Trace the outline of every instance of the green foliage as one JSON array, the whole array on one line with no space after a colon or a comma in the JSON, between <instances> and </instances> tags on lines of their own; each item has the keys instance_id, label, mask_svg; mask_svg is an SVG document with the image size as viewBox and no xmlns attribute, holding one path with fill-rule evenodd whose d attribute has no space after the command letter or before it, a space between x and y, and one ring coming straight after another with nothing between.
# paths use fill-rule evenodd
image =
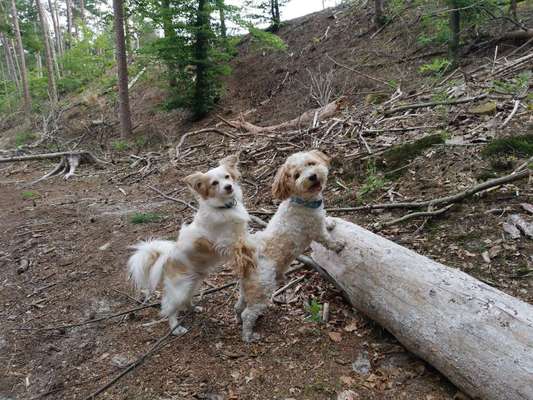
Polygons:
<instances>
[{"instance_id":1,"label":"green foliage","mask_svg":"<svg viewBox=\"0 0 533 400\"><path fill-rule=\"evenodd\" d=\"M137 213L139 212L135 213L131 216L130 221L133 224L137 224L152 223L161 221L163 217L159 214L155 213Z\"/></svg>"},{"instance_id":2,"label":"green foliage","mask_svg":"<svg viewBox=\"0 0 533 400\"><path fill-rule=\"evenodd\" d=\"M503 94L507 94L516 96L521 94L528 89L530 80L532 75L532 71L525 71L511 79L506 81L498 80L493 81L492 86L492 91Z\"/></svg>"},{"instance_id":3,"label":"green foliage","mask_svg":"<svg viewBox=\"0 0 533 400\"><path fill-rule=\"evenodd\" d=\"M311 299L305 306L306 310L309 315L305 319L313 322L318 323L322 322L322 312L323 306L315 299Z\"/></svg>"},{"instance_id":4,"label":"green foliage","mask_svg":"<svg viewBox=\"0 0 533 400\"><path fill-rule=\"evenodd\" d=\"M452 63L448 59L444 58L435 58L429 63L424 64L419 67L419 72L423 74L434 75L440 75L450 67Z\"/></svg>"},{"instance_id":5,"label":"green foliage","mask_svg":"<svg viewBox=\"0 0 533 400\"><path fill-rule=\"evenodd\" d=\"M32 200L41 197L39 193L34 191L23 191L21 194L22 198L25 200Z\"/></svg>"},{"instance_id":6,"label":"green foliage","mask_svg":"<svg viewBox=\"0 0 533 400\"><path fill-rule=\"evenodd\" d=\"M526 134L522 135L514 136L492 140L483 150L482 154L487 157L494 156L512 155L517 156L527 156L525 157L533 156L533 134Z\"/></svg>"},{"instance_id":7,"label":"green foliage","mask_svg":"<svg viewBox=\"0 0 533 400\"><path fill-rule=\"evenodd\" d=\"M15 137L15 145L18 147L22 146L29 143L35 139L35 137L34 133L30 132L20 132L22 133L17 133Z\"/></svg>"},{"instance_id":8,"label":"green foliage","mask_svg":"<svg viewBox=\"0 0 533 400\"><path fill-rule=\"evenodd\" d=\"M130 148L130 144L127 141L123 140L116 140L111 143L112 147L115 151L120 151L120 152L128 150Z\"/></svg>"},{"instance_id":9,"label":"green foliage","mask_svg":"<svg viewBox=\"0 0 533 400\"><path fill-rule=\"evenodd\" d=\"M387 184L387 180L377 173L376 165L374 161L370 161L367 166L367 175L365 181L359 190L357 194L358 198L362 198L376 191L380 190Z\"/></svg>"},{"instance_id":10,"label":"green foliage","mask_svg":"<svg viewBox=\"0 0 533 400\"><path fill-rule=\"evenodd\" d=\"M286 43L278 36L272 33L250 26L249 29L251 40L252 45L255 50L278 51L286 51L287 47Z\"/></svg>"}]
</instances>

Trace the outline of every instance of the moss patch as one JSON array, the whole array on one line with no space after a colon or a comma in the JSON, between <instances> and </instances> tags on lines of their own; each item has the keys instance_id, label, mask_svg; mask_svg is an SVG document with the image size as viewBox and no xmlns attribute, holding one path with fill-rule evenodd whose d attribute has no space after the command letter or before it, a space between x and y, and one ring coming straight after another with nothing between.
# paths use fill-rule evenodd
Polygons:
<instances>
[{"instance_id":1,"label":"moss patch","mask_svg":"<svg viewBox=\"0 0 533 400\"><path fill-rule=\"evenodd\" d=\"M135 213L131 216L130 221L132 224L136 224L151 223L161 221L163 217L160 215L156 213Z\"/></svg>"},{"instance_id":2,"label":"moss patch","mask_svg":"<svg viewBox=\"0 0 533 400\"><path fill-rule=\"evenodd\" d=\"M526 134L517 136L502 138L493 140L483 149L482 154L487 157L494 156L512 155L519 156L533 156L533 134Z\"/></svg>"},{"instance_id":3,"label":"moss patch","mask_svg":"<svg viewBox=\"0 0 533 400\"><path fill-rule=\"evenodd\" d=\"M434 134L420 139L413 142L393 147L383 154L383 160L387 167L390 169L398 168L404 165L409 161L423 153L424 150L436 144L441 144L445 142L445 137L441 134Z\"/></svg>"}]
</instances>

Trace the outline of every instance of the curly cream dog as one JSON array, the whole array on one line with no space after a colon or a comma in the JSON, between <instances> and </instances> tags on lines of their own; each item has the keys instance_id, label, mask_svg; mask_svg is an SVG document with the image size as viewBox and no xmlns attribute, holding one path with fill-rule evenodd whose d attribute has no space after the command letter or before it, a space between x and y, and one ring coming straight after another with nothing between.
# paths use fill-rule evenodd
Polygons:
<instances>
[{"instance_id":1,"label":"curly cream dog","mask_svg":"<svg viewBox=\"0 0 533 400\"><path fill-rule=\"evenodd\" d=\"M254 235L258 249L258 268L246 272L241 280L240 289L240 296L235 308L238 321L242 323L242 338L247 342L257 339L258 335L253 332L256 320L265 311L270 296L278 284L283 282L285 273L292 261L306 250L312 241L317 241L332 250L339 252L345 247L343 242L333 240L328 231L334 226L327 226L322 194L328 176L329 158L317 149L307 152L299 152L290 156L277 172L272 188L273 197L283 201L265 229Z\"/></svg>"},{"instance_id":2,"label":"curly cream dog","mask_svg":"<svg viewBox=\"0 0 533 400\"><path fill-rule=\"evenodd\" d=\"M134 246L136 250L129 260L128 264L130 276L137 288L150 293L162 282L164 287L161 310L161 314L169 319L169 323L174 334L184 333L186 329L178 325L177 312L191 308L191 301L196 291L210 270L234 257L236 245L247 240L249 215L243 205L242 192L238 182L240 174L237 168L238 158L233 155L220 161L219 166L205 173L197 172L186 177L184 181L197 197L199 208L191 224L182 226L177 241L153 240L141 242Z\"/></svg>"}]
</instances>

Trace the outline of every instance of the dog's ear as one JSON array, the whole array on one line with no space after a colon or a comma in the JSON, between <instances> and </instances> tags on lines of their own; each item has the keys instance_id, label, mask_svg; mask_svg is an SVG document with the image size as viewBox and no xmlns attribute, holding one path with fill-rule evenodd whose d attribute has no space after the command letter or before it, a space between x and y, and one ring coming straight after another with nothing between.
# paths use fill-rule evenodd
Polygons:
<instances>
[{"instance_id":1,"label":"dog's ear","mask_svg":"<svg viewBox=\"0 0 533 400\"><path fill-rule=\"evenodd\" d=\"M238 180L241 176L240 172L238 168L239 159L239 155L237 152L237 154L226 157L219 161L219 165L224 167L232 177L234 180Z\"/></svg>"},{"instance_id":2,"label":"dog's ear","mask_svg":"<svg viewBox=\"0 0 533 400\"><path fill-rule=\"evenodd\" d=\"M322 163L329 167L331 161L330 157L329 157L321 151L315 149L310 151L310 153L315 157Z\"/></svg>"},{"instance_id":3,"label":"dog's ear","mask_svg":"<svg viewBox=\"0 0 533 400\"><path fill-rule=\"evenodd\" d=\"M208 179L207 175L201 172L196 172L187 176L183 180L193 192L194 192L205 198L208 196L208 189L209 191L208 183Z\"/></svg>"},{"instance_id":4,"label":"dog's ear","mask_svg":"<svg viewBox=\"0 0 533 400\"><path fill-rule=\"evenodd\" d=\"M291 194L291 188L292 184L289 173L287 165L283 164L278 170L275 176L274 181L272 187L272 194L274 199L284 200L288 198Z\"/></svg>"}]
</instances>

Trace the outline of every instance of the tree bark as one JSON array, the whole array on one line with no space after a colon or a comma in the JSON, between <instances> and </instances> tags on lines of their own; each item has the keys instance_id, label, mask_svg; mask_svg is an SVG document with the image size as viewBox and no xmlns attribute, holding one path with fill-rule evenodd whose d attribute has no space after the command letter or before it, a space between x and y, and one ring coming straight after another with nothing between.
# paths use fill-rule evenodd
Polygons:
<instances>
[{"instance_id":1,"label":"tree bark","mask_svg":"<svg viewBox=\"0 0 533 400\"><path fill-rule=\"evenodd\" d=\"M161 15L162 18L164 35L168 42L174 42L176 39L176 34L173 23L172 12L170 8L170 0L161 0L161 6L162 10ZM176 77L177 65L171 62L167 62L167 70L169 82L169 87L177 87L177 82Z\"/></svg>"},{"instance_id":2,"label":"tree bark","mask_svg":"<svg viewBox=\"0 0 533 400\"><path fill-rule=\"evenodd\" d=\"M272 30L273 32L277 32L280 28L281 23L279 7L279 1L277 0L271 0L271 4L272 22Z\"/></svg>"},{"instance_id":3,"label":"tree bark","mask_svg":"<svg viewBox=\"0 0 533 400\"><path fill-rule=\"evenodd\" d=\"M224 0L216 0L216 4L219 12L220 26L220 35L223 40L225 45L226 45L227 33L227 29L225 19L225 7Z\"/></svg>"},{"instance_id":4,"label":"tree bark","mask_svg":"<svg viewBox=\"0 0 533 400\"><path fill-rule=\"evenodd\" d=\"M383 4L383 0L375 0L375 10L374 23L376 27L380 27L383 25L384 21Z\"/></svg>"},{"instance_id":5,"label":"tree bark","mask_svg":"<svg viewBox=\"0 0 533 400\"><path fill-rule=\"evenodd\" d=\"M193 102L193 107L194 119L198 120L202 118L207 114L209 110L211 93L208 73L209 65L208 53L209 49L209 13L207 0L199 0L195 26L194 61L196 68L196 75L195 90Z\"/></svg>"},{"instance_id":6,"label":"tree bark","mask_svg":"<svg viewBox=\"0 0 533 400\"><path fill-rule=\"evenodd\" d=\"M318 244L312 243L313 257L350 300L353 306L377 322L391 333L408 349L431 364L465 393L475 399L496 400L518 400L533 399L533 306L523 302L477 280L466 273L445 266L351 223L336 218L336 228L331 232L334 239L343 239L347 244L346 248L338 255L328 251Z\"/></svg>"},{"instance_id":7,"label":"tree bark","mask_svg":"<svg viewBox=\"0 0 533 400\"><path fill-rule=\"evenodd\" d=\"M25 57L19 25L18 18L17 10L15 0L11 0L12 14L14 32L16 40L17 45L17 49L20 61L20 75L22 83L23 90L24 104L25 113L28 120L31 116L31 111L32 105L29 87L28 77L27 73Z\"/></svg>"},{"instance_id":8,"label":"tree bark","mask_svg":"<svg viewBox=\"0 0 533 400\"><path fill-rule=\"evenodd\" d=\"M48 6L52 21L54 33L54 37L55 49L57 54L61 55L60 35L59 28L59 24L55 14L53 5L52 4L52 0L48 0Z\"/></svg>"},{"instance_id":9,"label":"tree bark","mask_svg":"<svg viewBox=\"0 0 533 400\"><path fill-rule=\"evenodd\" d=\"M511 0L510 2L509 9L509 13L514 20L517 21L517 1L515 0Z\"/></svg>"},{"instance_id":10,"label":"tree bark","mask_svg":"<svg viewBox=\"0 0 533 400\"><path fill-rule=\"evenodd\" d=\"M454 67L458 66L459 62L459 56L460 34L460 5L458 0L448 0L450 10L449 17L449 26L451 34L449 45L449 57Z\"/></svg>"},{"instance_id":11,"label":"tree bark","mask_svg":"<svg viewBox=\"0 0 533 400\"><path fill-rule=\"evenodd\" d=\"M41 24L41 28L43 36L43 40L45 51L45 60L48 78L48 89L51 102L52 106L56 105L58 101L56 82L55 78L54 63L53 56L50 44L50 38L48 26L46 19L45 20L44 10L42 6L41 0L35 0L38 11L39 17Z\"/></svg>"},{"instance_id":12,"label":"tree bark","mask_svg":"<svg viewBox=\"0 0 533 400\"><path fill-rule=\"evenodd\" d=\"M118 81L119 109L119 115L121 130L121 137L126 138L131 136L132 129L130 108L129 104L128 83L127 57L125 48L124 25L124 8L122 0L113 0L113 5L115 24L116 53Z\"/></svg>"},{"instance_id":13,"label":"tree bark","mask_svg":"<svg viewBox=\"0 0 533 400\"><path fill-rule=\"evenodd\" d=\"M0 31L0 41L3 47L5 55L8 74L11 80L13 80L18 91L20 91L20 79L14 62L12 53L13 49L11 48L10 43Z\"/></svg>"},{"instance_id":14,"label":"tree bark","mask_svg":"<svg viewBox=\"0 0 533 400\"><path fill-rule=\"evenodd\" d=\"M80 18L83 24L85 24L85 5L84 0L80 0L79 6L80 8Z\"/></svg>"},{"instance_id":15,"label":"tree bark","mask_svg":"<svg viewBox=\"0 0 533 400\"><path fill-rule=\"evenodd\" d=\"M73 13L72 4L71 0L66 0L66 8L67 30L67 36L65 40L66 47L67 49L71 47L72 36L73 32Z\"/></svg>"}]
</instances>

